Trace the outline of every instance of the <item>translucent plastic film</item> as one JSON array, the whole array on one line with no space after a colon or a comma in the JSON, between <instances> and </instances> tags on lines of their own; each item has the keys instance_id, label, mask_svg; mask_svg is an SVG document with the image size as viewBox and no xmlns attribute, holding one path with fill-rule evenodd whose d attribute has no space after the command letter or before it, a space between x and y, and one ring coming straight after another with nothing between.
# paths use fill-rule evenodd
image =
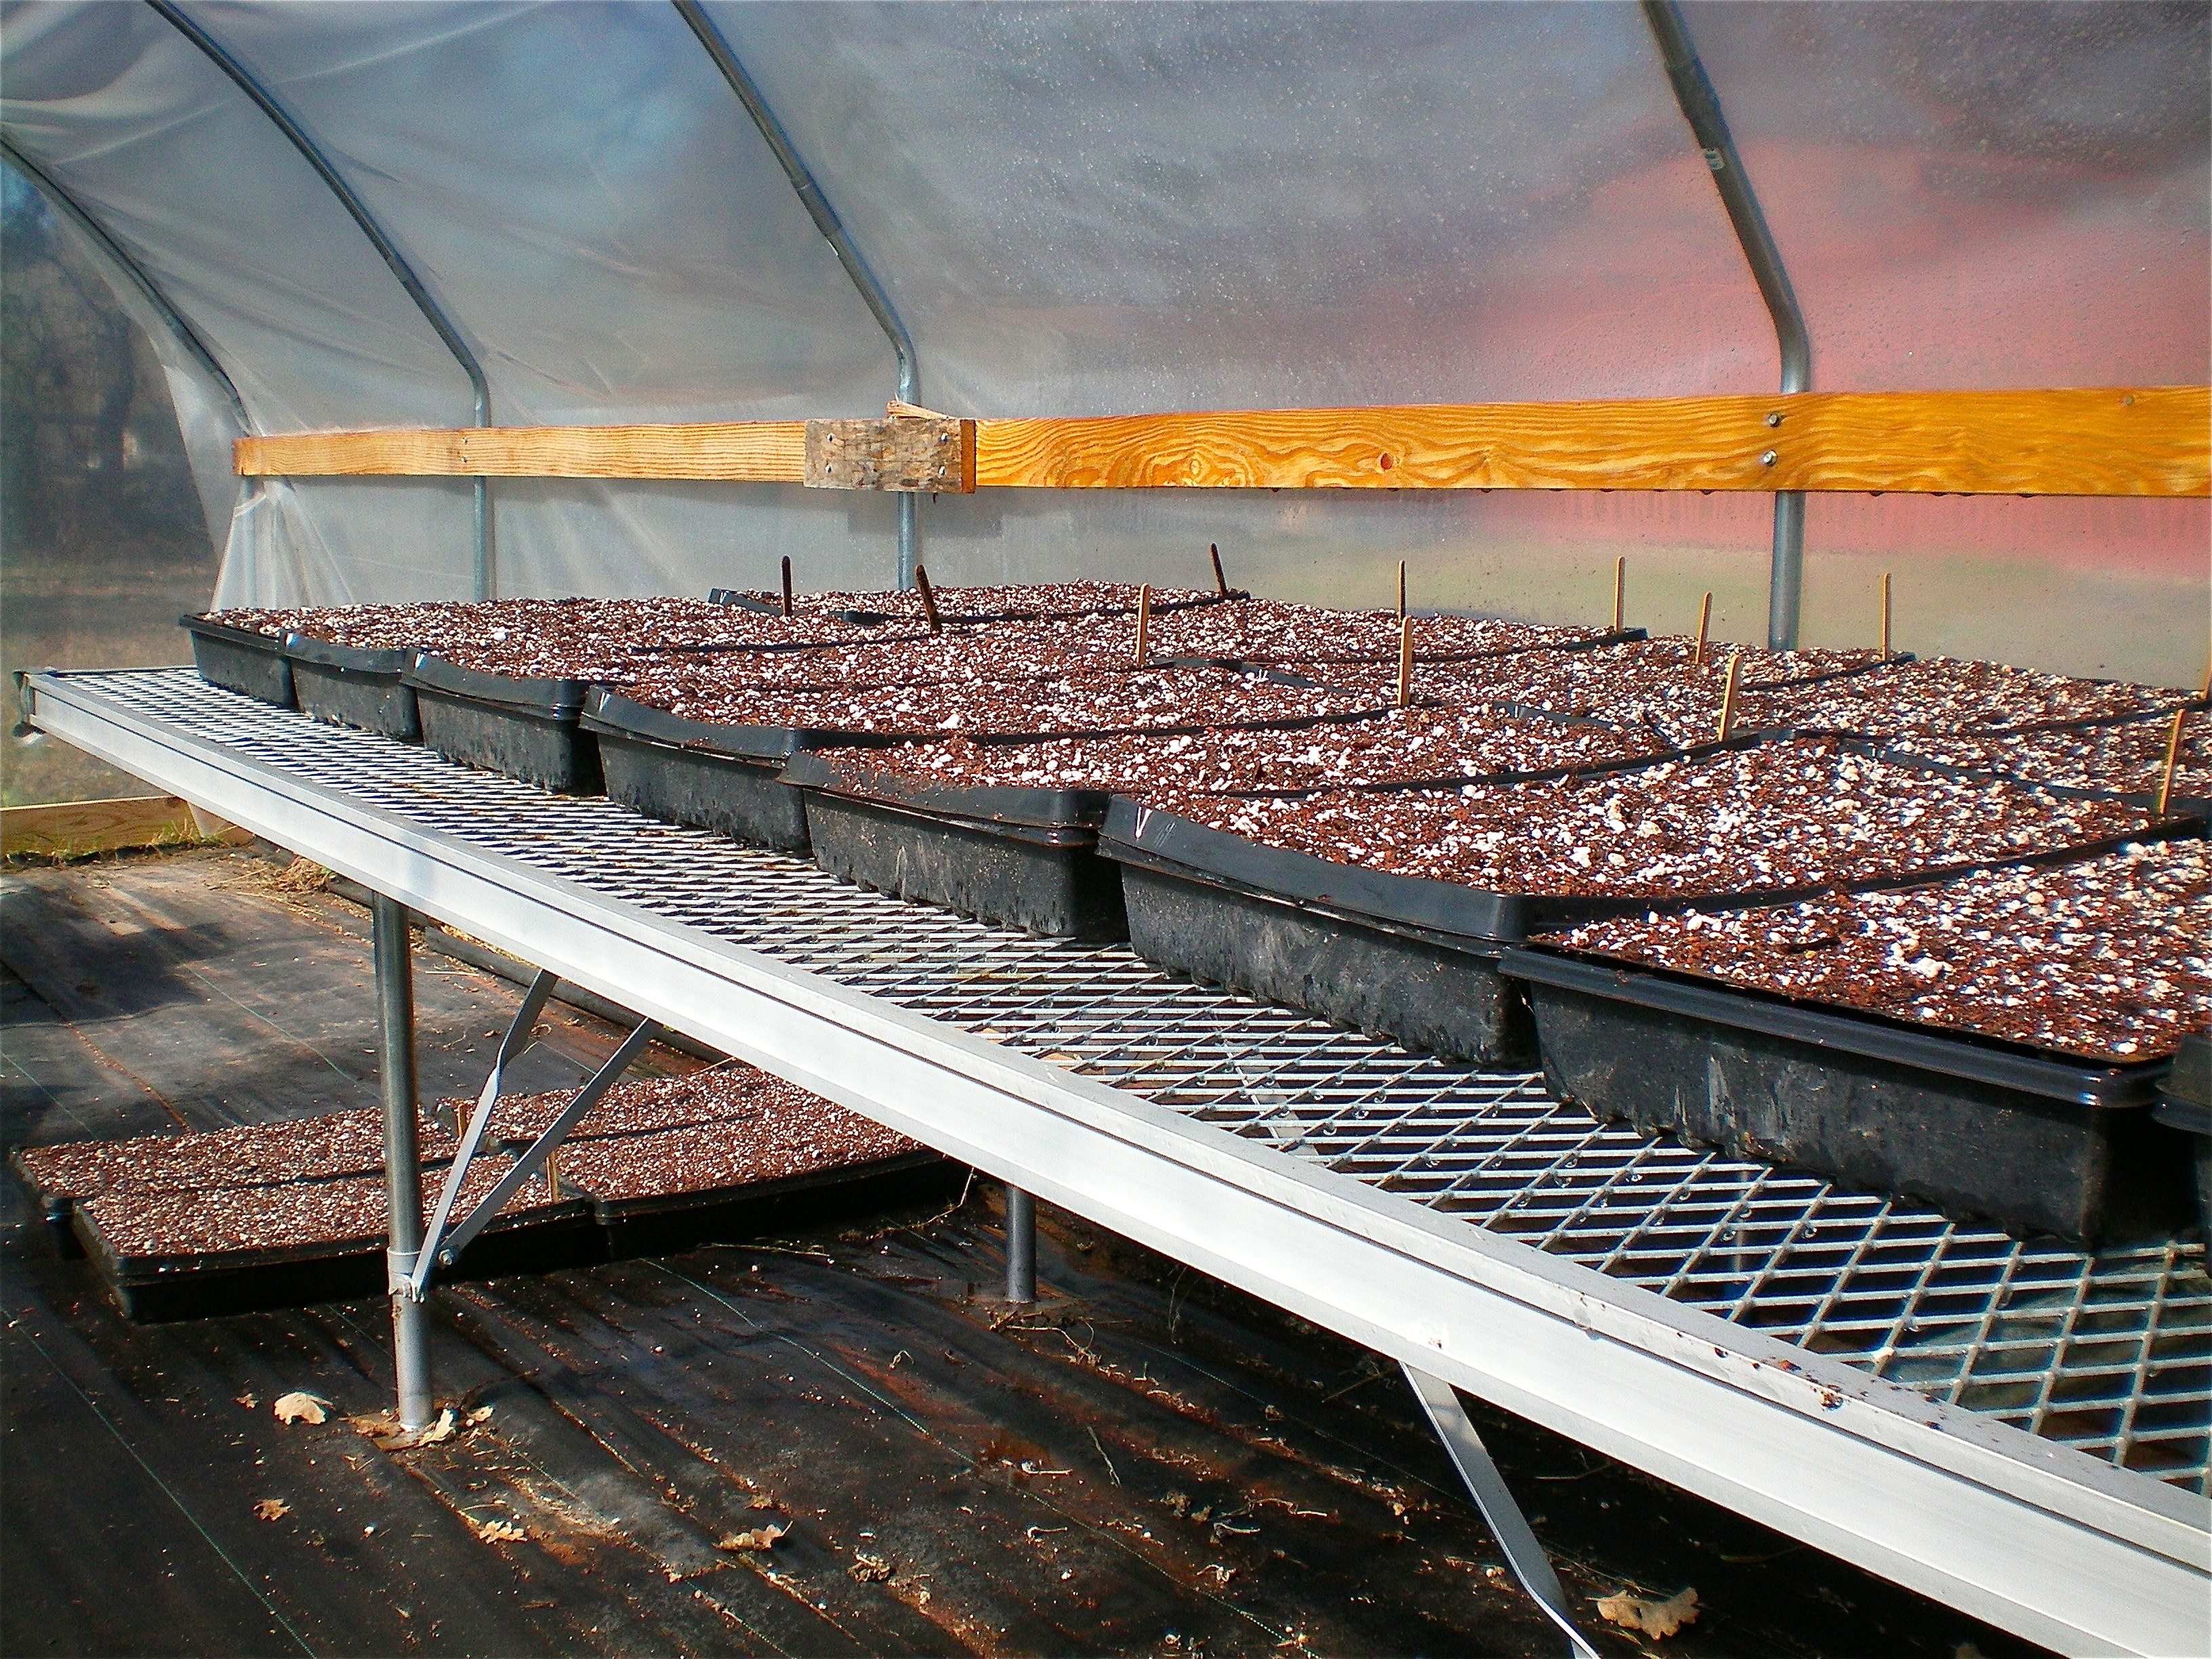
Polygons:
<instances>
[{"instance_id":1,"label":"translucent plastic film","mask_svg":"<svg viewBox=\"0 0 2212 1659\"><path fill-rule=\"evenodd\" d=\"M708 0L708 11L775 109L915 336L925 404L979 416L1758 391L1775 385L1773 332L1635 4L776 4ZM190 6L299 116L453 315L489 372L499 422L637 422L862 413L892 392L892 354L750 121L670 3L353 3ZM2201 382L2208 378L2207 13L2199 6L1939 3L1690 4L1687 12L1812 325L1815 386L1850 389ZM5 9L8 131L139 253L222 355L264 431L465 422L466 381L356 228L262 114L161 18L139 5L29 3ZM925 507L924 556L942 580L1146 568L1191 580L1212 540L1267 592L1374 600L1407 557L1426 603L1566 617L1599 603L1619 551L1655 626L1685 626L1711 587L1724 633L1763 633L1766 501L1640 495L1455 497L1000 494ZM1900 645L2184 681L2203 673L2210 518L2201 503L1964 501L1816 499L1808 526L1808 640L1858 637L1881 570L1897 572ZM770 578L781 554L818 584L881 584L891 573L890 504L764 485L498 483L500 591L678 591ZM226 599L454 594L471 576L466 482L301 480L230 536Z\"/></svg>"}]
</instances>

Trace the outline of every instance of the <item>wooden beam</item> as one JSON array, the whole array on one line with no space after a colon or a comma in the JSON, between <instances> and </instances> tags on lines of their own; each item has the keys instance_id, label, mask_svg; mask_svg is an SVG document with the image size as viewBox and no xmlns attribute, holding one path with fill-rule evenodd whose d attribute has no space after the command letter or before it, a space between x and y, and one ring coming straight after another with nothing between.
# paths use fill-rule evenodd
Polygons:
<instances>
[{"instance_id":1,"label":"wooden beam","mask_svg":"<svg viewBox=\"0 0 2212 1659\"><path fill-rule=\"evenodd\" d=\"M1877 491L2179 496L2212 494L2212 391L2185 388L1905 393L1804 393L1788 396L1214 413L979 422L977 487L1115 488L1480 489Z\"/></svg>"},{"instance_id":2,"label":"wooden beam","mask_svg":"<svg viewBox=\"0 0 2212 1659\"><path fill-rule=\"evenodd\" d=\"M252 839L250 833L198 810L174 796L152 796L0 808L0 857L37 856L66 860L102 852L161 846L195 845L216 840L237 844Z\"/></svg>"},{"instance_id":3,"label":"wooden beam","mask_svg":"<svg viewBox=\"0 0 2212 1659\"><path fill-rule=\"evenodd\" d=\"M770 422L702 424L525 428L331 433L240 439L235 445L234 467L240 476L393 475L664 478L801 483L805 475L806 422Z\"/></svg>"},{"instance_id":4,"label":"wooden beam","mask_svg":"<svg viewBox=\"0 0 2212 1659\"><path fill-rule=\"evenodd\" d=\"M2212 495L2212 388L2195 387L1863 393L1194 413L959 422L976 488L1283 488L1778 490L2158 496ZM438 474L807 481L809 422L327 434L240 441L241 474ZM836 477L817 436L815 482L850 488L866 469Z\"/></svg>"}]
</instances>

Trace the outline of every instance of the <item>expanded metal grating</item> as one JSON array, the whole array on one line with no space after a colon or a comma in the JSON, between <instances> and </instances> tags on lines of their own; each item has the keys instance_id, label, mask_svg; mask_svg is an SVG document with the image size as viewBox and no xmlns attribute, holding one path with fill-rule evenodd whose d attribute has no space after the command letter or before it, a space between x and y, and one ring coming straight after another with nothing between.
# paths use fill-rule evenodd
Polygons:
<instances>
[{"instance_id":1,"label":"expanded metal grating","mask_svg":"<svg viewBox=\"0 0 2212 1659\"><path fill-rule=\"evenodd\" d=\"M2199 1242L2086 1252L1952 1221L1932 1211L1605 1124L1547 1096L1538 1075L1480 1071L1425 1058L1301 1015L1168 977L1127 950L1034 939L841 884L800 861L644 818L604 799L563 798L442 761L427 750L324 725L217 690L183 670L82 677L76 684L282 770L470 843L1033 1054L1685 1304L2202 1494L2212 1437L2212 1289Z\"/></svg>"}]
</instances>

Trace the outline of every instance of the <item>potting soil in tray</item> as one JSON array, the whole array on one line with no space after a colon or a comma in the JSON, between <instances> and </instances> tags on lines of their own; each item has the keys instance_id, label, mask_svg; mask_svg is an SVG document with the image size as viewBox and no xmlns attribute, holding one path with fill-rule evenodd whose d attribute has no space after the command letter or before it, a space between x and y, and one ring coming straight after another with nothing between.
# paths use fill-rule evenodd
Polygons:
<instances>
[{"instance_id":1,"label":"potting soil in tray","mask_svg":"<svg viewBox=\"0 0 2212 1659\"><path fill-rule=\"evenodd\" d=\"M1596 1112L1760 1159L1808 1168L1862 1187L1909 1194L2018 1228L2089 1239L2164 1234L2187 1224L2191 1211L2185 1146L2148 1110L2160 1063L2212 1014L2212 855L2199 841L2147 845L2057 869L1991 871L1911 890L1826 896L1784 908L1599 921L1552 937L1551 946L1596 962L1511 953L1506 971L1528 981L1552 1087Z\"/></svg>"},{"instance_id":2,"label":"potting soil in tray","mask_svg":"<svg viewBox=\"0 0 2212 1659\"><path fill-rule=\"evenodd\" d=\"M1650 739L1594 724L1571 725L1482 708L1390 708L1371 719L1301 727L1056 739L1027 744L981 744L962 738L823 757L844 772L896 779L913 787L1066 790L1141 794L1149 788L1237 793L1306 790L1547 773L1650 762L1656 757Z\"/></svg>"},{"instance_id":3,"label":"potting soil in tray","mask_svg":"<svg viewBox=\"0 0 2212 1659\"><path fill-rule=\"evenodd\" d=\"M1888 740L1888 750L1967 771L2017 779L2047 787L2112 793L2146 802L2155 797L2164 770L2171 728L2170 714L2155 714L2090 726L1976 736L1905 733ZM2197 811L2212 799L2212 714L2197 710L2185 715L2170 803L2180 810Z\"/></svg>"},{"instance_id":4,"label":"potting soil in tray","mask_svg":"<svg viewBox=\"0 0 2212 1659\"><path fill-rule=\"evenodd\" d=\"M1114 672L1135 666L1127 651L1115 651L1078 635L1047 635L1015 628L954 627L939 633L919 632L879 641L819 646L802 651L745 653L656 654L648 661L629 660L612 677L623 680L638 676L710 678L753 690L816 693L855 688L925 686L1052 678L1071 672Z\"/></svg>"},{"instance_id":5,"label":"potting soil in tray","mask_svg":"<svg viewBox=\"0 0 2212 1659\"><path fill-rule=\"evenodd\" d=\"M191 637L195 665L200 678L208 683L283 708L296 707L291 665L283 653L283 630L264 626L251 614L221 612L201 616L190 614L179 619Z\"/></svg>"},{"instance_id":6,"label":"potting soil in tray","mask_svg":"<svg viewBox=\"0 0 2212 1659\"><path fill-rule=\"evenodd\" d=\"M1670 906L1694 898L1868 884L2082 848L2139 835L2149 826L2148 814L2124 802L2059 798L2002 781L1955 779L1856 752L1832 738L1801 738L1657 763L1638 769L1554 781L1450 791L1333 792L1297 799L1240 799L1164 790L1142 792L1144 804L1255 844L1358 869L1568 905L1654 903Z\"/></svg>"},{"instance_id":7,"label":"potting soil in tray","mask_svg":"<svg viewBox=\"0 0 2212 1659\"><path fill-rule=\"evenodd\" d=\"M1508 704L1571 717L1599 719L1625 727L1650 726L1663 747L1684 747L1715 736L1718 704L1710 718L1654 722L1653 711L1664 712L1674 697L1718 692L1724 684L1729 655L1739 648L1710 644L1705 665L1697 666L1694 640L1670 636L1612 641L1563 648L1544 646L1508 654L1424 664L1417 657L1412 688L1416 696L1462 704ZM1743 651L1739 694L1746 684L1793 685L1867 672L1881 660L1874 651ZM1398 664L1395 654L1364 663L1312 664L1288 661L1285 666L1327 683L1361 687L1395 686Z\"/></svg>"},{"instance_id":8,"label":"potting soil in tray","mask_svg":"<svg viewBox=\"0 0 2212 1659\"><path fill-rule=\"evenodd\" d=\"M1911 878L1915 873L2088 847L2142 831L2147 816L2118 802L2060 800L2000 783L1965 783L1847 752L1832 740L1799 740L1559 781L1399 793L1339 791L1290 799L1257 799L1152 789L1109 813L1100 850L1121 864L1133 949L1158 964L1308 1010L1420 1048L1486 1061L1514 1055L1526 1039L1516 994L1498 978L1496 953L1535 928L1611 914L1756 896L1774 902L1824 886Z\"/></svg>"},{"instance_id":9,"label":"potting soil in tray","mask_svg":"<svg viewBox=\"0 0 2212 1659\"><path fill-rule=\"evenodd\" d=\"M1147 628L1147 656L1162 660L1192 659L1273 665L1297 664L1310 673L1313 665L1358 662L1396 664L1401 650L1401 620L1391 612L1342 611L1249 599L1157 615ZM1480 659L1540 647L1585 648L1642 635L1640 629L1616 635L1603 629L1546 626L1487 618L1420 616L1411 618L1417 662L1427 663ZM1123 614L1066 623L1038 632L1130 656L1135 644L1135 618Z\"/></svg>"},{"instance_id":10,"label":"potting soil in tray","mask_svg":"<svg viewBox=\"0 0 2212 1659\"><path fill-rule=\"evenodd\" d=\"M1902 890L1826 896L1785 907L1721 913L1643 915L1591 922L1548 939L1561 949L1705 977L1729 985L1970 1033L2097 1065L2135 1065L2172 1055L2187 1033L2212 1023L2212 848L2200 840L2150 842L2059 867L2001 869Z\"/></svg>"},{"instance_id":11,"label":"potting soil in tray","mask_svg":"<svg viewBox=\"0 0 2212 1659\"><path fill-rule=\"evenodd\" d=\"M380 1175L194 1190L117 1186L77 1206L76 1230L129 1317L151 1322L369 1294L383 1285L388 1212L383 1177ZM600 1249L586 1206L576 1200L550 1200L542 1184L530 1183L514 1194L461 1259L463 1273L538 1270L591 1260ZM463 1218L507 1170L508 1159L480 1155L468 1172L454 1215ZM430 1171L425 1171L425 1220L437 1189Z\"/></svg>"},{"instance_id":12,"label":"potting soil in tray","mask_svg":"<svg viewBox=\"0 0 2212 1659\"><path fill-rule=\"evenodd\" d=\"M317 1180L380 1171L383 1162L381 1117L375 1110L359 1110L196 1133L76 1142L17 1148L10 1158L21 1179L45 1201L57 1203L88 1199L115 1187L198 1190L293 1180ZM419 1124L418 1141L426 1161L451 1155L453 1140L437 1123L425 1120Z\"/></svg>"},{"instance_id":13,"label":"potting soil in tray","mask_svg":"<svg viewBox=\"0 0 2212 1659\"><path fill-rule=\"evenodd\" d=\"M983 586L933 586L932 595L940 623L1026 621L1083 617L1135 611L1140 600L1138 584L1083 581ZM918 590L794 593L793 619L819 618L867 625L892 621L911 623L927 620L927 609ZM1242 596L1154 587L1151 598L1152 607L1163 613L1210 605ZM782 615L781 592L715 590L721 602L767 614Z\"/></svg>"},{"instance_id":14,"label":"potting soil in tray","mask_svg":"<svg viewBox=\"0 0 2212 1659\"><path fill-rule=\"evenodd\" d=\"M1819 684L1756 691L1739 700L1738 723L1879 738L1904 733L1990 733L2081 722L2166 714L2194 701L2190 694L2165 688L2074 678L1982 662L1936 658L1881 665L1864 672ZM1699 726L1704 710L1682 715L1693 728ZM1708 702L1717 719L1717 702Z\"/></svg>"},{"instance_id":15,"label":"potting soil in tray","mask_svg":"<svg viewBox=\"0 0 2212 1659\"><path fill-rule=\"evenodd\" d=\"M899 1179L923 1173L936 1182L948 1167L921 1145L781 1080L742 1066L674 1079L620 1085L589 1114L557 1155L561 1190L589 1199L611 1255L619 1256L685 1248L708 1237L738 1237L795 1219L790 1200L802 1188L810 1194L810 1218L832 1208L844 1212L906 1196ZM495 1129L539 1128L568 1103L568 1095L502 1099L495 1109Z\"/></svg>"},{"instance_id":16,"label":"potting soil in tray","mask_svg":"<svg viewBox=\"0 0 2212 1659\"><path fill-rule=\"evenodd\" d=\"M589 678L617 672L653 651L758 653L884 640L898 630L859 628L820 617L799 623L687 597L638 599L521 599L241 611L216 613L222 620L355 650L428 653L464 666L520 678Z\"/></svg>"},{"instance_id":17,"label":"potting soil in tray","mask_svg":"<svg viewBox=\"0 0 2212 1659\"><path fill-rule=\"evenodd\" d=\"M826 746L839 734L884 739L960 735L1015 738L1139 730L1195 730L1214 726L1278 724L1366 717L1385 706L1375 696L1273 680L1215 667L1178 668L944 685L868 687L817 692L759 690L711 671L672 666L635 675L613 688L628 698L690 720L729 726L809 733L806 747Z\"/></svg>"}]
</instances>

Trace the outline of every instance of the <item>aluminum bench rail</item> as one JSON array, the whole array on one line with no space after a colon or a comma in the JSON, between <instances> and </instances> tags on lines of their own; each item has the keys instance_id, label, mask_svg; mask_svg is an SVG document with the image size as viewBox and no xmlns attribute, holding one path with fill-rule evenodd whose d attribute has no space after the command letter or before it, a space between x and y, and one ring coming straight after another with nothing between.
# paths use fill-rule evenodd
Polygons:
<instances>
[{"instance_id":1,"label":"aluminum bench rail","mask_svg":"<svg viewBox=\"0 0 2212 1659\"><path fill-rule=\"evenodd\" d=\"M187 669L29 676L34 724L185 799L697 1040L720 1047L1417 1370L1990 1622L2068 1653L2212 1651L2212 1510L2203 1497L2211 1293L2196 1243L2084 1254L1604 1126L1544 1096L1538 1078L1455 1067L1159 973L1117 947L1036 940L840 885L797 860L454 766L421 749L325 725L203 684Z\"/></svg>"}]
</instances>

